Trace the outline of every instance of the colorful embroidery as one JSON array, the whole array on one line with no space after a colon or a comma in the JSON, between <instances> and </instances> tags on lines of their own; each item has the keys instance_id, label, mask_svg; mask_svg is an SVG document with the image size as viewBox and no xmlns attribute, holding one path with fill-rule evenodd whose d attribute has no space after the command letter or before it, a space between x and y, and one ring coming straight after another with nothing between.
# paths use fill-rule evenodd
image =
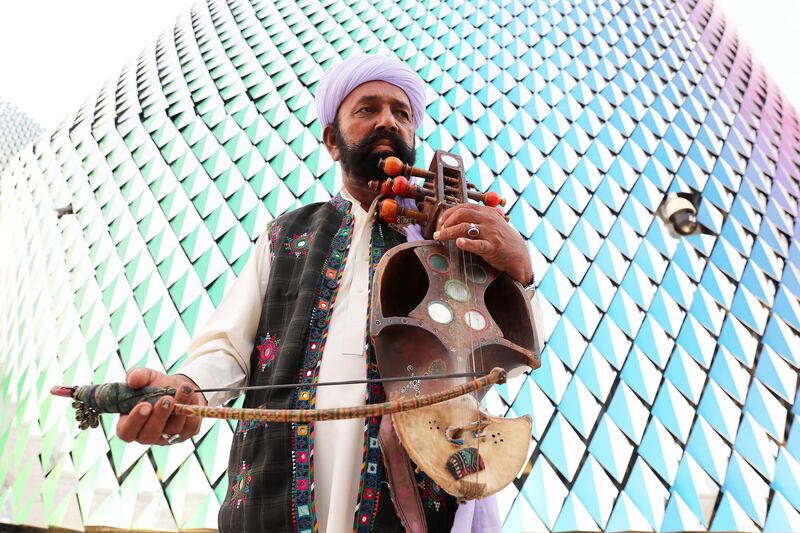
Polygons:
<instances>
[{"instance_id":1,"label":"colorful embroidery","mask_svg":"<svg viewBox=\"0 0 800 533\"><path fill-rule=\"evenodd\" d=\"M252 476L250 472L250 464L243 462L242 463L232 485L231 492L232 490L231 506L239 509L245 501L250 489L250 485L252 480Z\"/></svg>"},{"instance_id":2,"label":"colorful embroidery","mask_svg":"<svg viewBox=\"0 0 800 533\"><path fill-rule=\"evenodd\" d=\"M284 249L290 253L294 254L297 257L308 254L309 246L313 240L313 233L305 232L299 235L295 234L291 237L286 236L286 240L284 243Z\"/></svg>"},{"instance_id":3,"label":"colorful embroidery","mask_svg":"<svg viewBox=\"0 0 800 533\"><path fill-rule=\"evenodd\" d=\"M331 198L330 202L336 210L340 213L346 215L350 213L351 203L343 198L340 193Z\"/></svg>"},{"instance_id":4,"label":"colorful embroidery","mask_svg":"<svg viewBox=\"0 0 800 533\"><path fill-rule=\"evenodd\" d=\"M269 227L269 230L270 240L274 242L277 242L280 230L282 226L279 224L275 223L271 223Z\"/></svg>"},{"instance_id":5,"label":"colorful embroidery","mask_svg":"<svg viewBox=\"0 0 800 533\"><path fill-rule=\"evenodd\" d=\"M428 508L437 511L441 511L442 507L447 505L447 494L435 481L430 478L421 470L418 475L418 485L422 503Z\"/></svg>"},{"instance_id":6,"label":"colorful embroidery","mask_svg":"<svg viewBox=\"0 0 800 533\"><path fill-rule=\"evenodd\" d=\"M253 430L260 427L267 427L267 422L265 421L254 419L247 420L239 420L236 431L237 435L241 435L243 439L246 438L249 431ZM258 409L264 409L268 407L266 402L262 404L257 406Z\"/></svg>"},{"instance_id":7,"label":"colorful embroidery","mask_svg":"<svg viewBox=\"0 0 800 533\"><path fill-rule=\"evenodd\" d=\"M316 289L308 334L305 346L303 367L300 373L301 384L312 385L317 381L322 353L324 349L332 309L334 305L340 279L345 263L351 240L353 218L349 211L351 204L338 195L331 200L331 204L344 216L330 247L327 257L322 267ZM313 446L314 436L313 423L297 423L292 425L292 451L293 469L292 492L292 509L295 526L298 532L316 531L317 527L312 495L313 489ZM315 387L299 387L294 394L294 409L312 409L315 404ZM292 254L297 246L298 235L291 239L287 239L285 246ZM312 235L303 234L307 240L300 253L305 254Z\"/></svg>"},{"instance_id":8,"label":"colorful embroidery","mask_svg":"<svg viewBox=\"0 0 800 533\"><path fill-rule=\"evenodd\" d=\"M372 531L379 504L379 483L383 476L383 463L380 450L378 436L380 424L380 417L372 417L366 421L363 457L358 504L354 521L354 528L357 533L365 533ZM385 251L385 244L381 227L377 220L373 224L370 253L370 279L374 279L374 272ZM366 334L365 343L368 355L367 370L368 379L379 379L379 374L375 351L369 339L369 328L365 326ZM367 387L368 403L380 403L386 400L383 388L379 385L372 385ZM370 319L369 302L366 320Z\"/></svg>"},{"instance_id":9,"label":"colorful embroidery","mask_svg":"<svg viewBox=\"0 0 800 533\"><path fill-rule=\"evenodd\" d=\"M276 250L279 240L279 234L282 227L281 225L273 222L269 224L268 230L269 236L269 246L271 257L274 258Z\"/></svg>"},{"instance_id":10,"label":"colorful embroidery","mask_svg":"<svg viewBox=\"0 0 800 533\"><path fill-rule=\"evenodd\" d=\"M268 333L263 337L262 337L257 345L258 355L258 369L263 372L266 368L270 368L276 356L280 342L277 337L273 337Z\"/></svg>"},{"instance_id":11,"label":"colorful embroidery","mask_svg":"<svg viewBox=\"0 0 800 533\"><path fill-rule=\"evenodd\" d=\"M465 448L459 450L451 455L447 461L447 467L453 477L457 480L484 469L485 465L476 448Z\"/></svg>"}]
</instances>

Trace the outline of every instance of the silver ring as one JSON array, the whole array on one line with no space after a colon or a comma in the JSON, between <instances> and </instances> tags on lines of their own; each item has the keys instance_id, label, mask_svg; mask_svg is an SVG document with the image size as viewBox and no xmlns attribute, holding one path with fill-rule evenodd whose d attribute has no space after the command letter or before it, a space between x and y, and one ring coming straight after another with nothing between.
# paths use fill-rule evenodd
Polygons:
<instances>
[{"instance_id":1,"label":"silver ring","mask_svg":"<svg viewBox=\"0 0 800 533\"><path fill-rule=\"evenodd\" d=\"M474 239L478 237L480 233L480 231L478 227L475 223L468 223L467 235L470 239Z\"/></svg>"},{"instance_id":2,"label":"silver ring","mask_svg":"<svg viewBox=\"0 0 800 533\"><path fill-rule=\"evenodd\" d=\"M167 443L169 445L174 444L177 440L181 439L179 434L174 434L162 433L161 436Z\"/></svg>"}]
</instances>

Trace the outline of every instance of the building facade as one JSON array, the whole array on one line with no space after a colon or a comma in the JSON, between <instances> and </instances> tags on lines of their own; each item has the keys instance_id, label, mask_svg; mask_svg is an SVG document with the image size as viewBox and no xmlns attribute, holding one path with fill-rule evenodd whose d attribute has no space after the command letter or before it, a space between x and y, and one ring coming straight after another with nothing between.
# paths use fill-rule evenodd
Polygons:
<instances>
[{"instance_id":1,"label":"building facade","mask_svg":"<svg viewBox=\"0 0 800 533\"><path fill-rule=\"evenodd\" d=\"M44 129L14 105L7 101L0 100L0 171L7 164L11 157L36 140L38 136L44 133Z\"/></svg>"},{"instance_id":2,"label":"building facade","mask_svg":"<svg viewBox=\"0 0 800 533\"><path fill-rule=\"evenodd\" d=\"M408 62L429 83L427 116L417 133L418 161L427 161L437 148L462 155L472 183L505 196L511 223L528 239L548 338L540 370L492 390L485 402L492 413L533 416L533 444L524 472L498 496L506 531L800 531L800 238L800 133L797 115L712 0L674 0L296 1L213 0L196 6L57 130L10 158L0 177L0 414L9 429L0 434L0 523L80 529L91 526L171 530L214 528L218 509L230 488L224 474L235 425L207 420L193 441L170 447L126 446L114 433L115 417L106 416L97 430L78 431L68 402L48 396L51 385L124 380L125 370L139 365L173 372L181 363L190 338L211 313L249 256L251 244L272 218L301 205L330 198L340 184L313 112L313 92L326 67L357 51L388 54ZM708 233L676 238L656 213L666 194L701 192L698 217Z\"/></svg>"}]
</instances>

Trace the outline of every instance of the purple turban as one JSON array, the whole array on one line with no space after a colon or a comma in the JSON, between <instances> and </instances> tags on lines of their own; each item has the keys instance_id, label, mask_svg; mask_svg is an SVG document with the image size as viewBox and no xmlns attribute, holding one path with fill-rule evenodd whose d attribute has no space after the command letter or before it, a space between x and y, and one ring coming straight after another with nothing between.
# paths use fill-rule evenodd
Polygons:
<instances>
[{"instance_id":1,"label":"purple turban","mask_svg":"<svg viewBox=\"0 0 800 533\"><path fill-rule=\"evenodd\" d=\"M397 59L379 55L361 55L352 56L330 68L323 76L318 86L315 99L316 103L317 115L323 127L333 123L340 105L353 90L364 83L372 81L383 81L399 87L407 95L412 111L413 124L415 131L421 123L425 109L425 90L423 80L408 65Z\"/></svg>"}]
</instances>

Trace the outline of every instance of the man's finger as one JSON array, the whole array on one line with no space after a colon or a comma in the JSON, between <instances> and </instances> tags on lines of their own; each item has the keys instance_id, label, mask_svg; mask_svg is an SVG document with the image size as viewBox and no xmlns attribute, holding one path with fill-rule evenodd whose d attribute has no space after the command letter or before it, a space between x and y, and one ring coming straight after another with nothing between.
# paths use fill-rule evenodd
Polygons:
<instances>
[{"instance_id":1,"label":"man's finger","mask_svg":"<svg viewBox=\"0 0 800 533\"><path fill-rule=\"evenodd\" d=\"M460 237L456 239L456 246L460 249L467 252L482 256L482 257L487 255L492 251L493 247L489 241L483 240L471 239Z\"/></svg>"},{"instance_id":2,"label":"man's finger","mask_svg":"<svg viewBox=\"0 0 800 533\"><path fill-rule=\"evenodd\" d=\"M459 224L448 226L434 233L433 237L434 239L442 242L460 237L465 237L469 228L469 223L465 222Z\"/></svg>"},{"instance_id":3,"label":"man's finger","mask_svg":"<svg viewBox=\"0 0 800 533\"><path fill-rule=\"evenodd\" d=\"M171 415L167 420L165 425L162 432L172 435L182 433L186 420L186 416Z\"/></svg>"},{"instance_id":4,"label":"man's finger","mask_svg":"<svg viewBox=\"0 0 800 533\"><path fill-rule=\"evenodd\" d=\"M202 419L199 417L185 417L185 423L181 432L180 433L180 443L194 436L199 432Z\"/></svg>"},{"instance_id":5,"label":"man's finger","mask_svg":"<svg viewBox=\"0 0 800 533\"><path fill-rule=\"evenodd\" d=\"M165 431L165 425L172 411L172 407L174 404L174 398L167 396L160 399L155 405L149 417L141 429L136 439L139 442L145 444L159 444L163 443L161 436Z\"/></svg>"},{"instance_id":6,"label":"man's finger","mask_svg":"<svg viewBox=\"0 0 800 533\"><path fill-rule=\"evenodd\" d=\"M446 210L440 217L438 223L439 223L438 228L455 225L463 221L478 221L481 214L479 206L472 204L462 204Z\"/></svg>"},{"instance_id":7,"label":"man's finger","mask_svg":"<svg viewBox=\"0 0 800 533\"><path fill-rule=\"evenodd\" d=\"M165 433L171 434L180 434L183 430L186 420L186 416L171 415L167 421L164 430ZM175 403L186 404L192 403L193 389L186 381L178 386L176 388Z\"/></svg>"},{"instance_id":8,"label":"man's finger","mask_svg":"<svg viewBox=\"0 0 800 533\"><path fill-rule=\"evenodd\" d=\"M128 371L126 378L127 385L136 389L150 385L154 381L155 381L160 374L148 368L135 368Z\"/></svg>"},{"instance_id":9,"label":"man's finger","mask_svg":"<svg viewBox=\"0 0 800 533\"><path fill-rule=\"evenodd\" d=\"M444 211L440 216L437 222L437 228L442 228L458 207L454 207Z\"/></svg>"},{"instance_id":10,"label":"man's finger","mask_svg":"<svg viewBox=\"0 0 800 533\"><path fill-rule=\"evenodd\" d=\"M130 442L134 441L151 414L152 410L152 406L148 403L140 403L127 415L122 415L117 423L116 430L118 437L125 442Z\"/></svg>"}]
</instances>

